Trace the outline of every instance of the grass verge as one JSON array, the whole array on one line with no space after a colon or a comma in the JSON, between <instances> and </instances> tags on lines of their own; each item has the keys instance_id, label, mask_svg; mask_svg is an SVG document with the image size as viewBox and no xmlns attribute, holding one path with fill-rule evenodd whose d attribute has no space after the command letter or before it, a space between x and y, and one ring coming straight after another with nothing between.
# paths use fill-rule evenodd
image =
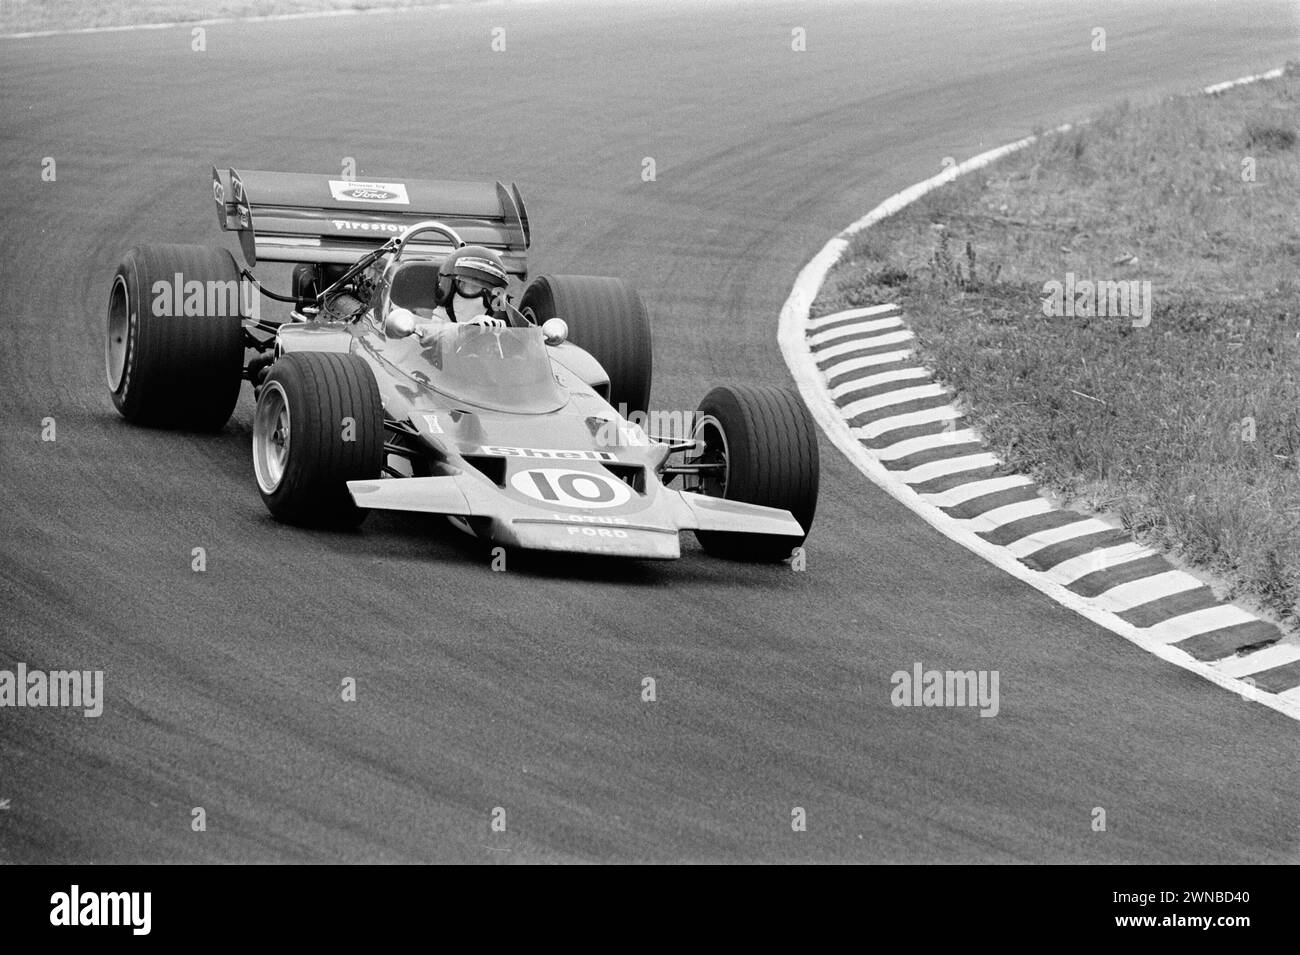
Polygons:
<instances>
[{"instance_id":1,"label":"grass verge","mask_svg":"<svg viewBox=\"0 0 1300 955\"><path fill-rule=\"evenodd\" d=\"M1281 79L1236 87L1215 96L1181 96L1139 109L1123 103L1068 133L1045 135L1024 151L960 178L858 236L823 287L812 315L891 301L904 305L923 360L967 403L975 425L1012 472L1026 473L1073 507L1117 515L1137 538L1219 578L1229 599L1251 599L1293 629L1300 623L1300 114L1300 63L1292 63ZM1102 295L1093 309L1081 281L1136 282L1135 293L1149 289L1150 312L1115 315L1119 296Z\"/></svg>"}]
</instances>

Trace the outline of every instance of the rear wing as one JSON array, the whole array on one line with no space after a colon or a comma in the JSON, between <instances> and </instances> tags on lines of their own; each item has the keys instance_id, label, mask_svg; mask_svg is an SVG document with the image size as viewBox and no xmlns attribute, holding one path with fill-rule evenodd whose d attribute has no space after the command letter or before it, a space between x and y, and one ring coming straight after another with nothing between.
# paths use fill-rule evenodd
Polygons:
<instances>
[{"instance_id":1,"label":"rear wing","mask_svg":"<svg viewBox=\"0 0 1300 955\"><path fill-rule=\"evenodd\" d=\"M213 196L222 230L237 232L241 248L249 267L260 261L350 264L416 222L434 219L454 229L466 243L486 246L500 253L510 274L526 277L526 252L530 243L529 221L517 185L511 184L441 180L361 181L318 175L252 171L220 170L213 168ZM409 251L435 258L451 252L451 246L428 233L408 245Z\"/></svg>"}]
</instances>

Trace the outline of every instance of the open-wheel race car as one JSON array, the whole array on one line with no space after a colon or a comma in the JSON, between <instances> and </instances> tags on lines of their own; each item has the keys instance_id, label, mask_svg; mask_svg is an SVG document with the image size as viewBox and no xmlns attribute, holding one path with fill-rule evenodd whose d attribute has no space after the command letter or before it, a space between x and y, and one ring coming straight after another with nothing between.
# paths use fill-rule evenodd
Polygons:
<instances>
[{"instance_id":1,"label":"open-wheel race car","mask_svg":"<svg viewBox=\"0 0 1300 955\"><path fill-rule=\"evenodd\" d=\"M747 385L714 387L693 414L657 415L649 408L652 368L650 320L639 295L617 278L561 275L541 276L524 285L530 225L517 186L444 181L360 182L317 176L213 169L213 192L221 228L237 233L246 268L225 247L147 244L127 251L113 279L107 318L106 367L112 401L134 423L197 430L221 429L232 416L244 380L254 388L252 468L261 497L276 519L308 526L356 525L372 508L445 515L462 530L502 546L647 558L680 557L679 531L692 530L708 553L745 560L784 560L805 540L819 491L815 424L797 395L787 389ZM260 261L294 263L290 295L264 289L250 269ZM283 321L261 318L262 298L287 304ZM655 433L655 421L672 423L672 433Z\"/></svg>"}]
</instances>

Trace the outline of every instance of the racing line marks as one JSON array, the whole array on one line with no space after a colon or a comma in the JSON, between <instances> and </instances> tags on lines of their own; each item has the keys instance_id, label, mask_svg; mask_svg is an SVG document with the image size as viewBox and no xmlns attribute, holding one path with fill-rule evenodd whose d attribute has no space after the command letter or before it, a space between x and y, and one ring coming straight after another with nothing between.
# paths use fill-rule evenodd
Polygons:
<instances>
[{"instance_id":1,"label":"racing line marks","mask_svg":"<svg viewBox=\"0 0 1300 955\"><path fill-rule=\"evenodd\" d=\"M954 398L916 358L908 344L915 339L896 304L884 304L811 318L807 314L825 277L847 248L851 237L958 175L984 166L1034 141L1031 137L974 157L890 198L834 238L803 268L782 310L779 336L783 355L811 412L831 440L867 477L945 535L1075 611L1166 660L1291 717L1300 720L1300 645L1282 642L1278 627L1237 606L1221 603L1205 582L1172 566L1164 556L1134 542L1128 532L1101 520L1054 507L1025 475L999 474L1002 464L970 426ZM1277 70L1205 89L1210 95L1232 85L1280 76Z\"/></svg>"}]
</instances>

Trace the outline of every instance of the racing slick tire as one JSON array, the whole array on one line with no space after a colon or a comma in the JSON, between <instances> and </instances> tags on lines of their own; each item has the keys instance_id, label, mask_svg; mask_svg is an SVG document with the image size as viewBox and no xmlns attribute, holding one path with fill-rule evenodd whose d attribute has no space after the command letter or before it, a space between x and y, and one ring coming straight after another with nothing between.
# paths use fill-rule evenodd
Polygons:
<instances>
[{"instance_id":1,"label":"racing slick tire","mask_svg":"<svg viewBox=\"0 0 1300 955\"><path fill-rule=\"evenodd\" d=\"M383 461L385 432L381 400L375 376L364 360L353 354L305 352L292 352L276 360L263 381L253 419L253 465L259 492L270 513L278 520L303 526L350 527L358 525L369 512L355 506L345 482L379 478Z\"/></svg>"},{"instance_id":2,"label":"racing slick tire","mask_svg":"<svg viewBox=\"0 0 1300 955\"><path fill-rule=\"evenodd\" d=\"M599 362L610 378L609 403L627 419L635 412L648 413L652 376L652 353L650 321L645 307L638 293L620 279L603 277L559 275L537 277L525 290L520 303L520 311L531 308L538 325L553 317L559 317L569 325L569 340L588 352Z\"/></svg>"},{"instance_id":3,"label":"racing slick tire","mask_svg":"<svg viewBox=\"0 0 1300 955\"><path fill-rule=\"evenodd\" d=\"M219 431L229 419L237 402L243 375L244 335L241 320L241 275L229 251L215 246L173 245L143 245L127 251L116 271L109 300L105 357L107 379L113 403L123 417L135 424L203 431Z\"/></svg>"},{"instance_id":4,"label":"racing slick tire","mask_svg":"<svg viewBox=\"0 0 1300 955\"><path fill-rule=\"evenodd\" d=\"M819 488L819 462L816 425L798 395L779 387L737 385L715 387L701 402L695 419L694 438L703 444L700 455L691 461L725 465L721 471L702 481L701 491L712 496L789 510L805 531L801 537L698 531L694 532L707 553L735 560L776 562L790 557L794 549L802 544L814 518Z\"/></svg>"}]
</instances>

